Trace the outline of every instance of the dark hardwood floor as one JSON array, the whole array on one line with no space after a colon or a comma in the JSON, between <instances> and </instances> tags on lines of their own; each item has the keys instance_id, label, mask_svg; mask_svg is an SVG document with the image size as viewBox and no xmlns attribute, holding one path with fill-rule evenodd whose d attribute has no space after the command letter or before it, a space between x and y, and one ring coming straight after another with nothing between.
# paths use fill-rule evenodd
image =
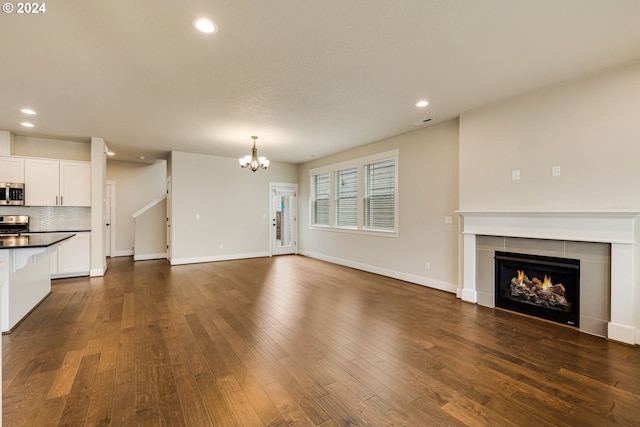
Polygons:
<instances>
[{"instance_id":1,"label":"dark hardwood floor","mask_svg":"<svg viewBox=\"0 0 640 427\"><path fill-rule=\"evenodd\" d=\"M130 258L111 259L106 277L54 280L53 292L11 335L3 336L3 425L234 426L625 426L640 425L640 349L594 337L561 326L461 302L451 294L298 256L275 257L171 267L164 261L132 262Z\"/></svg>"}]
</instances>

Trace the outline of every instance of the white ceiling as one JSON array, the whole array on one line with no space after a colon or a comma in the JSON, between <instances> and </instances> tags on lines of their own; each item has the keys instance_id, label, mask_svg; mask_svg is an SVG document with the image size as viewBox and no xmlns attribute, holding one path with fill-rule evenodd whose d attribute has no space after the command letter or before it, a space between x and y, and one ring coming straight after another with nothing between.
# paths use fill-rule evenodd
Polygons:
<instances>
[{"instance_id":1,"label":"white ceiling","mask_svg":"<svg viewBox=\"0 0 640 427\"><path fill-rule=\"evenodd\" d=\"M174 150L237 157L248 154L252 135L258 135L258 152L273 161L298 163L414 130L413 122L432 116L436 124L456 117L465 111L528 91L635 61L640 57L640 0L211 0L60 0L46 2L46 13L37 15L0 14L0 128L17 134L59 139L86 140L92 136L103 137L120 159L159 158ZM192 21L198 16L210 17L220 28L215 35L200 33L193 28ZM27 106L37 110L32 130L19 125L25 118L19 109ZM420 109L414 105L420 98L430 100L430 106Z\"/></svg>"}]
</instances>

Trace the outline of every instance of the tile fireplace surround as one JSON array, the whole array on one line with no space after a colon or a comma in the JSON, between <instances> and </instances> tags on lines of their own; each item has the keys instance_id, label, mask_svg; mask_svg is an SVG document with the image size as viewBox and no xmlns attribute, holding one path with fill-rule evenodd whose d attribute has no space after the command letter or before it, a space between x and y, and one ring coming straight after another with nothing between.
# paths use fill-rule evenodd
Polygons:
<instances>
[{"instance_id":1,"label":"tile fireplace surround","mask_svg":"<svg viewBox=\"0 0 640 427\"><path fill-rule=\"evenodd\" d=\"M606 243L611 246L610 271L609 319L604 332L607 338L629 344L640 344L640 329L637 325L640 319L640 211L565 211L543 212L495 211L458 211L461 217L461 227L463 235L463 283L458 295L462 300L487 306L493 307L493 298L483 298L479 291L477 255L479 236L493 236L509 238L540 239L554 241Z\"/></svg>"}]
</instances>

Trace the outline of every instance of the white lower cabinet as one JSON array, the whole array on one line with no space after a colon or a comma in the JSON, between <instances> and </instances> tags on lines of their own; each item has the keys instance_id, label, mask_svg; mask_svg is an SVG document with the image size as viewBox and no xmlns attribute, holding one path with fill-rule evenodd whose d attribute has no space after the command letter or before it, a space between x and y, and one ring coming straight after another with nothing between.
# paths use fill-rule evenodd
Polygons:
<instances>
[{"instance_id":1,"label":"white lower cabinet","mask_svg":"<svg viewBox=\"0 0 640 427\"><path fill-rule=\"evenodd\" d=\"M50 255L51 265L51 272L52 278L57 278L83 276L89 275L90 269L90 232L79 232L73 237L59 244L55 253Z\"/></svg>"}]
</instances>

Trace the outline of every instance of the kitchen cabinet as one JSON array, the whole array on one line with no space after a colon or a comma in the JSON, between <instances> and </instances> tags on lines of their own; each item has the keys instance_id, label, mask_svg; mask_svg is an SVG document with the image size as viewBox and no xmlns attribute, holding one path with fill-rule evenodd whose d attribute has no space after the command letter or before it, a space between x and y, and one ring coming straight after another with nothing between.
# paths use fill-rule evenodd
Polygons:
<instances>
[{"instance_id":1,"label":"kitchen cabinet","mask_svg":"<svg viewBox=\"0 0 640 427\"><path fill-rule=\"evenodd\" d=\"M50 257L51 277L55 278L84 276L88 276L90 271L90 232L79 232L73 237L59 244L57 250Z\"/></svg>"},{"instance_id":2,"label":"kitchen cabinet","mask_svg":"<svg viewBox=\"0 0 640 427\"><path fill-rule=\"evenodd\" d=\"M24 168L24 159L15 157L5 156L0 156L0 182L7 183L25 183Z\"/></svg>"},{"instance_id":3,"label":"kitchen cabinet","mask_svg":"<svg viewBox=\"0 0 640 427\"><path fill-rule=\"evenodd\" d=\"M47 159L25 159L24 173L25 177L25 205L30 206L91 206L91 167L89 162L51 160Z\"/></svg>"}]
</instances>

